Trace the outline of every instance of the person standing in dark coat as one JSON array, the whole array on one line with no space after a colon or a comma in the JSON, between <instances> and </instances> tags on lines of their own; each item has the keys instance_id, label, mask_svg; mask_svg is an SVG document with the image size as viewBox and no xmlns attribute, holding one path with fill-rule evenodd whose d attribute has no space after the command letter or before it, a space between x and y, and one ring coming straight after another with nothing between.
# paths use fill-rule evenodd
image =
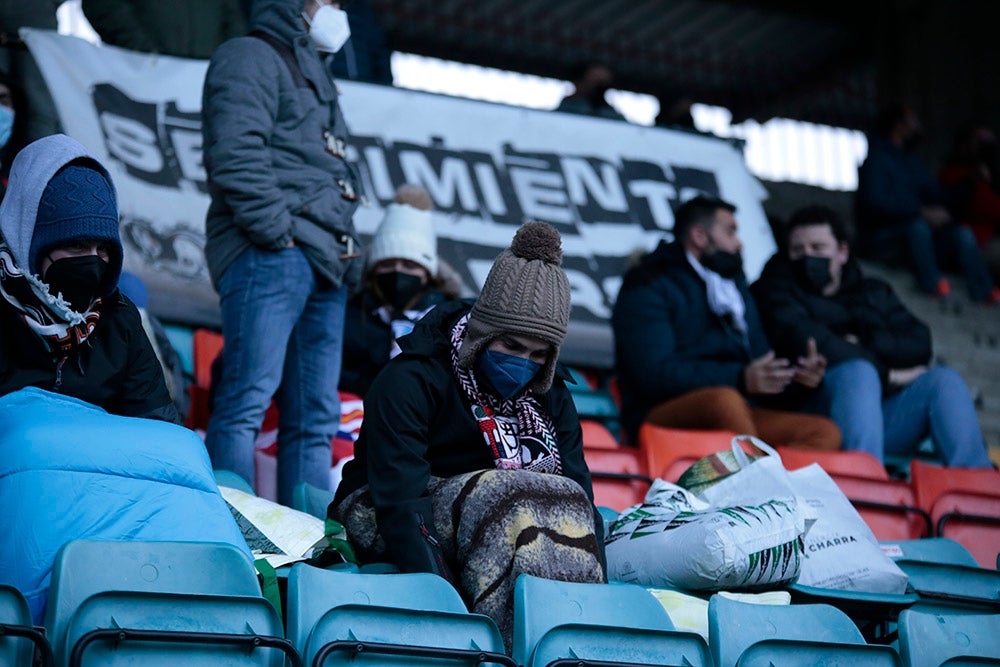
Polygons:
<instances>
[{"instance_id":1,"label":"person standing in dark coat","mask_svg":"<svg viewBox=\"0 0 1000 667\"><path fill-rule=\"evenodd\" d=\"M0 209L0 396L31 386L71 396L120 415L180 422L164 382L163 375L135 306L117 290L123 260L116 195L107 171L81 144L63 134L48 136L25 147L13 161L8 191Z\"/></svg>"},{"instance_id":2,"label":"person standing in dark coat","mask_svg":"<svg viewBox=\"0 0 1000 667\"><path fill-rule=\"evenodd\" d=\"M571 288L562 269L559 233L545 223L526 223L497 258L473 307L458 301L436 307L419 322L411 334L398 340L402 352L388 363L365 398L365 417L352 461L347 464L329 514L345 525L362 560L389 560L405 572L434 572L454 583L474 611L496 619L509 648L512 637L514 581L521 572L565 581L596 582L603 581L603 525L593 503L591 480L583 455L581 426L565 381L569 375L556 362L568 326Z\"/></svg>"},{"instance_id":3,"label":"person standing in dark coat","mask_svg":"<svg viewBox=\"0 0 1000 667\"><path fill-rule=\"evenodd\" d=\"M721 200L700 196L685 202L675 213L674 242L663 242L626 274L612 316L618 370L623 401L622 422L633 444L643 421L678 429L719 429L757 436L768 442L830 451L840 447L840 433L828 419L775 408L792 404L797 394L821 383L826 362L815 350L803 351L794 362L776 356L764 332L742 270L741 249L734 206Z\"/></svg>"},{"instance_id":4,"label":"person standing in dark coat","mask_svg":"<svg viewBox=\"0 0 1000 667\"><path fill-rule=\"evenodd\" d=\"M790 355L801 354L811 339L829 363L823 382L806 407L831 417L843 431L845 449L866 451L882 461L883 455L912 455L921 441L929 435L948 466L987 467L990 463L969 391L961 377L952 369L930 365L932 350L930 329L905 308L887 282L865 276L851 254L845 227L832 210L817 206L800 209L788 223L786 251L771 258L753 289L766 330L779 353Z\"/></svg>"}]
</instances>

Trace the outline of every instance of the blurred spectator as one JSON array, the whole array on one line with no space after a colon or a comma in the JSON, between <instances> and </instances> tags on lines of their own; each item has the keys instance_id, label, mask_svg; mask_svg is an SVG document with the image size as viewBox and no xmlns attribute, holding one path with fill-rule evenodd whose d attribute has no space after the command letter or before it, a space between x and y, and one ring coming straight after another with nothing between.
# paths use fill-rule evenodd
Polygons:
<instances>
[{"instance_id":1,"label":"blurred spectator","mask_svg":"<svg viewBox=\"0 0 1000 667\"><path fill-rule=\"evenodd\" d=\"M331 63L332 72L336 78L362 81L392 86L391 51L387 46L385 34L371 5L368 0L352 0L344 5L348 16L351 36L339 52L333 55Z\"/></svg>"},{"instance_id":2,"label":"blurred spectator","mask_svg":"<svg viewBox=\"0 0 1000 667\"><path fill-rule=\"evenodd\" d=\"M57 30L56 10L63 0L0 0L0 74L4 74L14 96L15 106L19 111L5 157L11 160L22 147L40 138L59 132L61 127L52 97L36 64L18 33L19 28L24 27Z\"/></svg>"},{"instance_id":3,"label":"blurred spectator","mask_svg":"<svg viewBox=\"0 0 1000 667\"><path fill-rule=\"evenodd\" d=\"M655 120L655 125L670 128L697 131L695 126L691 109L693 101L689 96L683 93L669 95L665 94L658 96L659 112Z\"/></svg>"},{"instance_id":4,"label":"blurred spectator","mask_svg":"<svg viewBox=\"0 0 1000 667\"><path fill-rule=\"evenodd\" d=\"M884 455L912 456L923 439L930 436L938 453L949 466L988 467L990 463L969 391L959 374L945 367L928 367L932 353L930 329L906 309L886 282L865 276L851 254L845 226L830 208L816 206L802 209L791 218L782 247L787 248L771 258L753 289L768 336L778 353L792 357L804 354L811 340L828 363L823 382L805 404L807 409L830 416L842 431L844 449L866 451L882 461Z\"/></svg>"},{"instance_id":5,"label":"blurred spectator","mask_svg":"<svg viewBox=\"0 0 1000 667\"><path fill-rule=\"evenodd\" d=\"M208 59L218 45L228 39L246 34L246 23L240 0L82 0L82 8L89 22L104 43L136 51L189 58Z\"/></svg>"},{"instance_id":6,"label":"blurred spectator","mask_svg":"<svg viewBox=\"0 0 1000 667\"><path fill-rule=\"evenodd\" d=\"M1000 284L1000 155L996 135L993 130L982 124L968 123L957 132L952 152L938 174L945 192L945 200L954 218L971 228L984 254L994 282Z\"/></svg>"},{"instance_id":7,"label":"blurred spectator","mask_svg":"<svg viewBox=\"0 0 1000 667\"><path fill-rule=\"evenodd\" d=\"M433 227L430 196L419 186L405 185L397 191L396 202L388 206L385 216L374 236L369 250L366 271L361 290L352 297L348 304L344 336L343 365L339 389L364 397L379 371L399 350L397 339L411 332L416 322L437 305L459 296L454 289L446 290L440 275L436 236Z\"/></svg>"},{"instance_id":8,"label":"blurred spectator","mask_svg":"<svg viewBox=\"0 0 1000 667\"><path fill-rule=\"evenodd\" d=\"M605 100L605 94L611 88L614 78L612 71L606 64L595 62L589 62L581 64L574 70L572 77L574 92L562 100L556 110L576 114L596 116L620 120L624 120L623 116Z\"/></svg>"},{"instance_id":9,"label":"blurred spectator","mask_svg":"<svg viewBox=\"0 0 1000 667\"><path fill-rule=\"evenodd\" d=\"M887 107L881 114L876 132L870 135L868 155L859 169L856 203L858 228L858 250L861 255L884 261L904 260L911 266L921 290L931 295L946 296L951 287L939 270L939 262L957 264L965 278L972 301L991 303L1000 302L1000 290L995 289L974 236L968 228L953 222L937 183L912 151L922 138L922 127L914 111L901 103Z\"/></svg>"}]
</instances>

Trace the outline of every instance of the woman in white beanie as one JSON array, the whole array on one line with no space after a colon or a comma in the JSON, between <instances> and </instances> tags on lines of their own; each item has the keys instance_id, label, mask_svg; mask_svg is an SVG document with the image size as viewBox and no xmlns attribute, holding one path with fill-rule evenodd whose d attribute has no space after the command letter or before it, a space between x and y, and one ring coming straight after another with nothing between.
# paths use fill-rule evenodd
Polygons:
<instances>
[{"instance_id":1,"label":"woman in white beanie","mask_svg":"<svg viewBox=\"0 0 1000 667\"><path fill-rule=\"evenodd\" d=\"M560 236L553 226L530 222L519 229L511 245L498 256L474 305L458 301L436 307L399 343L402 351L382 370L365 399L366 414L353 459L348 465L329 514L346 525L360 558L368 561L389 560L405 572L434 572L450 580L463 595L472 611L489 615L496 621L509 648L512 636L514 582L521 573L567 581L598 582L604 580L602 524L594 506L590 476L583 455L580 424L557 357L567 331L570 309L570 287L561 264Z\"/></svg>"},{"instance_id":2,"label":"woman in white beanie","mask_svg":"<svg viewBox=\"0 0 1000 667\"><path fill-rule=\"evenodd\" d=\"M427 192L418 186L404 185L397 191L395 203L390 204L369 248L365 276L360 290L349 301L345 321L343 358L339 389L364 397L381 368L399 351L396 339L411 332L416 322L437 305L455 298L458 292L447 285L440 275L436 236L433 227L430 197Z\"/></svg>"}]
</instances>

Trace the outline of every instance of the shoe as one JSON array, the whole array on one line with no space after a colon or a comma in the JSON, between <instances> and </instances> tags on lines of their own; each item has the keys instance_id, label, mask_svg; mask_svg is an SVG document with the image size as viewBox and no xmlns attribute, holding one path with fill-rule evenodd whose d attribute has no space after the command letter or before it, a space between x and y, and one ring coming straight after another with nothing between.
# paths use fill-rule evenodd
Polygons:
<instances>
[{"instance_id":1,"label":"shoe","mask_svg":"<svg viewBox=\"0 0 1000 667\"><path fill-rule=\"evenodd\" d=\"M934 290L933 295L940 298L947 297L950 293L951 289L950 284L946 278L942 277L939 280Z\"/></svg>"}]
</instances>

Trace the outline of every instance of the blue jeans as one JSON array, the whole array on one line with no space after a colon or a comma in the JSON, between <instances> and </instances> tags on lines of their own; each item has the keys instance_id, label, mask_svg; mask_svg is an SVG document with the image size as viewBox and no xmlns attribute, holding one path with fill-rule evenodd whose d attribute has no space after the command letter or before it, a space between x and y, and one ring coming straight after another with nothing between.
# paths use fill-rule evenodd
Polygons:
<instances>
[{"instance_id":1,"label":"blue jeans","mask_svg":"<svg viewBox=\"0 0 1000 667\"><path fill-rule=\"evenodd\" d=\"M219 282L224 340L223 373L216 392L206 442L214 467L234 471L254 483L254 442L271 399L275 399L279 412L278 449L278 501L291 506L294 487L304 481L322 489L329 489L330 443L340 425L340 405L337 389L340 372L342 343L347 288L320 287L302 251L296 247L273 252L250 247L227 268Z\"/></svg>"},{"instance_id":2,"label":"blue jeans","mask_svg":"<svg viewBox=\"0 0 1000 667\"><path fill-rule=\"evenodd\" d=\"M912 456L921 441L930 434L936 450L947 465L963 467L992 467L990 462L969 391L960 375L947 367L933 367L897 393L883 399L882 384L876 367L867 360L856 359L838 364L827 369L821 389L810 409L827 415L842 429L844 449L865 451L883 461L883 455Z\"/></svg>"},{"instance_id":3,"label":"blue jeans","mask_svg":"<svg viewBox=\"0 0 1000 667\"><path fill-rule=\"evenodd\" d=\"M863 240L864 254L880 261L892 261L903 259L913 272L922 291L933 294L942 276L938 265L957 266L966 282L970 298L975 301L985 301L990 295L993 283L982 253L971 230L964 225L950 224L934 229L923 218L917 218L907 223L869 231ZM899 257L901 249L903 257Z\"/></svg>"}]
</instances>

